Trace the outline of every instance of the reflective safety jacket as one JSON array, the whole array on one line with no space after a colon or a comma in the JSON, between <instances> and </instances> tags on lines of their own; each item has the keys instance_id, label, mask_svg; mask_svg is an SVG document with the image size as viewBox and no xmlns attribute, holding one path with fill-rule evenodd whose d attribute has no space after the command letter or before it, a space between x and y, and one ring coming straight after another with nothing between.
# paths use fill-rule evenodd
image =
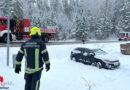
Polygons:
<instances>
[{"instance_id":1,"label":"reflective safety jacket","mask_svg":"<svg viewBox=\"0 0 130 90\"><path fill-rule=\"evenodd\" d=\"M25 57L25 73L30 73L28 74L34 73L38 71L42 71L43 69L43 65L45 61L46 66L48 64L50 64L49 59L48 53L46 47L46 45L39 39L31 39L27 41L22 44L20 50L19 50L17 55L16 58L16 68L19 67L21 67L21 62L24 55Z\"/></svg>"}]
</instances>

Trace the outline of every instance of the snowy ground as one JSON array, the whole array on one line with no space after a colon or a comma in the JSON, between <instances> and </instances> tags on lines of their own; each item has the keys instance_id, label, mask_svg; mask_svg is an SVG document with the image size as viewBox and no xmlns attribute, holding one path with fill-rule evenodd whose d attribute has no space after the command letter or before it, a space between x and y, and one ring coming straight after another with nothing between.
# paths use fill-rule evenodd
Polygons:
<instances>
[{"instance_id":1,"label":"snowy ground","mask_svg":"<svg viewBox=\"0 0 130 90\"><path fill-rule=\"evenodd\" d=\"M63 45L47 46L49 53L51 64L51 70L48 72L43 71L41 79L41 83L40 90L89 90L89 88L88 83L91 87L91 90L130 90L129 88L130 78L130 56L128 55L122 55L120 52L120 43L108 43L110 44L105 43L101 44L89 44L81 45L83 44L67 45ZM98 69L97 67L81 64L83 63L78 63L70 60L70 52L73 48L81 46L79 47L96 48L100 48L110 53L116 53L116 54L119 59L121 64L120 68L114 70ZM19 47L11 47L10 50L10 65L8 68L6 65L6 48L2 47L0 47L0 76L3 76L4 78L4 82L11 82L14 84L10 85L8 84L4 87L9 87L9 90L24 90L25 81L24 80L24 60L23 58L22 65L22 71L20 74L16 74L15 75L14 70L12 67L12 55L17 53L19 49Z\"/></svg>"}]
</instances>

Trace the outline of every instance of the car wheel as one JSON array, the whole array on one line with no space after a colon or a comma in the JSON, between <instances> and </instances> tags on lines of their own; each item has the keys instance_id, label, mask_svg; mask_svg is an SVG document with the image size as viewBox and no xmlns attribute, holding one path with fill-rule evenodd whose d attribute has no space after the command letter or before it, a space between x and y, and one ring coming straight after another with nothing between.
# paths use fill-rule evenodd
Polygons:
<instances>
[{"instance_id":1,"label":"car wheel","mask_svg":"<svg viewBox=\"0 0 130 90\"><path fill-rule=\"evenodd\" d=\"M44 39L45 42L48 42L49 40L48 36L47 38L46 36Z\"/></svg>"},{"instance_id":2,"label":"car wheel","mask_svg":"<svg viewBox=\"0 0 130 90\"><path fill-rule=\"evenodd\" d=\"M71 60L76 61L77 61L75 57L71 57Z\"/></svg>"},{"instance_id":3,"label":"car wheel","mask_svg":"<svg viewBox=\"0 0 130 90\"><path fill-rule=\"evenodd\" d=\"M122 39L118 39L118 41L122 41Z\"/></svg>"},{"instance_id":4,"label":"car wheel","mask_svg":"<svg viewBox=\"0 0 130 90\"><path fill-rule=\"evenodd\" d=\"M125 38L124 41L127 41L127 38Z\"/></svg>"},{"instance_id":5,"label":"car wheel","mask_svg":"<svg viewBox=\"0 0 130 90\"><path fill-rule=\"evenodd\" d=\"M7 35L6 33L3 37L3 42L6 43L7 43Z\"/></svg>"},{"instance_id":6,"label":"car wheel","mask_svg":"<svg viewBox=\"0 0 130 90\"><path fill-rule=\"evenodd\" d=\"M108 65L108 69L112 69L112 65Z\"/></svg>"},{"instance_id":7,"label":"car wheel","mask_svg":"<svg viewBox=\"0 0 130 90\"><path fill-rule=\"evenodd\" d=\"M102 66L101 62L97 62L96 65L100 70L102 67Z\"/></svg>"},{"instance_id":8,"label":"car wheel","mask_svg":"<svg viewBox=\"0 0 130 90\"><path fill-rule=\"evenodd\" d=\"M40 37L42 38L42 39L46 44L49 40L49 36L45 35L44 35Z\"/></svg>"}]
</instances>

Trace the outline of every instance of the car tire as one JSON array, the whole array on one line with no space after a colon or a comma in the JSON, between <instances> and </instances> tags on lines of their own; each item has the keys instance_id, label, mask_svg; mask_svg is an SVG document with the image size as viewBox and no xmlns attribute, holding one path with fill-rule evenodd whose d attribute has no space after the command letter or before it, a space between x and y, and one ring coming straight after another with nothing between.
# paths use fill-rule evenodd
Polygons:
<instances>
[{"instance_id":1,"label":"car tire","mask_svg":"<svg viewBox=\"0 0 130 90\"><path fill-rule=\"evenodd\" d=\"M75 57L71 57L71 61L72 60L77 62L77 59Z\"/></svg>"},{"instance_id":2,"label":"car tire","mask_svg":"<svg viewBox=\"0 0 130 90\"><path fill-rule=\"evenodd\" d=\"M49 40L49 36L47 35L42 35L41 37L44 42L47 43Z\"/></svg>"},{"instance_id":3,"label":"car tire","mask_svg":"<svg viewBox=\"0 0 130 90\"><path fill-rule=\"evenodd\" d=\"M49 40L48 36L47 38L46 36L44 39L45 42L48 42Z\"/></svg>"},{"instance_id":4,"label":"car tire","mask_svg":"<svg viewBox=\"0 0 130 90\"><path fill-rule=\"evenodd\" d=\"M4 43L7 43L7 34L5 34L2 39Z\"/></svg>"},{"instance_id":5,"label":"car tire","mask_svg":"<svg viewBox=\"0 0 130 90\"><path fill-rule=\"evenodd\" d=\"M71 60L75 61L77 59L75 57L71 57Z\"/></svg>"},{"instance_id":6,"label":"car tire","mask_svg":"<svg viewBox=\"0 0 130 90\"><path fill-rule=\"evenodd\" d=\"M122 41L122 39L118 39L118 41Z\"/></svg>"},{"instance_id":7,"label":"car tire","mask_svg":"<svg viewBox=\"0 0 130 90\"><path fill-rule=\"evenodd\" d=\"M101 62L97 62L96 65L100 70L102 67L102 66Z\"/></svg>"},{"instance_id":8,"label":"car tire","mask_svg":"<svg viewBox=\"0 0 130 90\"><path fill-rule=\"evenodd\" d=\"M125 38L124 41L127 41L127 38Z\"/></svg>"},{"instance_id":9,"label":"car tire","mask_svg":"<svg viewBox=\"0 0 130 90\"><path fill-rule=\"evenodd\" d=\"M108 69L112 69L112 65L110 65L109 64Z\"/></svg>"}]
</instances>

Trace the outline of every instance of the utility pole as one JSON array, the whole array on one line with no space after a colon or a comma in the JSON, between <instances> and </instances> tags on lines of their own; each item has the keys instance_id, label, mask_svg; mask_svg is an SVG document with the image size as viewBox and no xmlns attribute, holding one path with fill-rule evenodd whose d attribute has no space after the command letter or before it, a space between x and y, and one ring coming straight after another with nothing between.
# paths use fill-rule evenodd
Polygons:
<instances>
[{"instance_id":1,"label":"utility pole","mask_svg":"<svg viewBox=\"0 0 130 90\"><path fill-rule=\"evenodd\" d=\"M10 29L10 0L8 0L8 28L7 41L7 66L9 66L9 53L10 41L10 37L9 33Z\"/></svg>"},{"instance_id":2,"label":"utility pole","mask_svg":"<svg viewBox=\"0 0 130 90\"><path fill-rule=\"evenodd\" d=\"M107 38L109 35L109 28L107 27L109 27L107 23L109 22L107 21L109 16L108 13L108 0L106 0L106 6L105 4L106 9L105 16L105 27Z\"/></svg>"},{"instance_id":3,"label":"utility pole","mask_svg":"<svg viewBox=\"0 0 130 90\"><path fill-rule=\"evenodd\" d=\"M30 28L32 25L32 7L33 3L32 0L28 0L29 4L29 14L30 24Z\"/></svg>"}]
</instances>

